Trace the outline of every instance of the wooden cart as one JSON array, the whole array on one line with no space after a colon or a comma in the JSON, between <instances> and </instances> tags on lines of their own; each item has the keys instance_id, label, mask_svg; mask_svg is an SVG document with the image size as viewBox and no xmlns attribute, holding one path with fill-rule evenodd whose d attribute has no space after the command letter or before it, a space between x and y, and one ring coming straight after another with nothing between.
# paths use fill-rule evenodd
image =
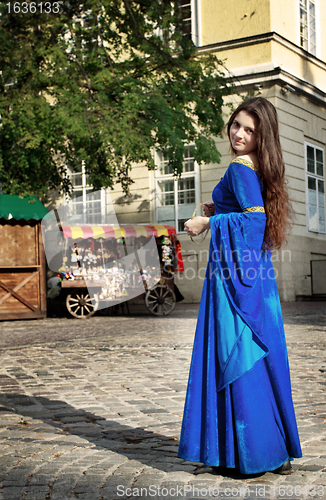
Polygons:
<instances>
[{"instance_id":1,"label":"wooden cart","mask_svg":"<svg viewBox=\"0 0 326 500\"><path fill-rule=\"evenodd\" d=\"M146 307L151 314L161 316L170 314L174 309L176 302L176 297L174 291L174 270L183 271L183 265L180 244L177 239L176 231L173 226L165 225L122 225L120 226L96 226L62 227L64 238L68 242L67 247L71 250L74 246L80 249L86 240L86 246L91 243L95 250L96 242L100 241L102 247L104 241L115 240L123 244L125 238L145 239L155 237L159 253L161 265L161 279L155 286L151 287L144 281L143 291L140 296L144 299ZM101 293L107 285L107 279L97 279L91 280L88 276L87 281L75 270L74 279L62 279L61 288L67 293L66 302L67 309L72 316L81 319L88 318L95 314L101 303L101 308L110 307L118 302L120 297L102 297ZM164 255L162 255L162 243L167 239L171 243L173 259L169 265L164 264ZM138 276L143 275L143 270L138 268L136 272ZM67 268L71 269L71 262L67 262ZM128 293L122 301L128 300ZM68 278L70 273L65 273ZM80 263L76 255L76 261Z\"/></svg>"},{"instance_id":2,"label":"wooden cart","mask_svg":"<svg viewBox=\"0 0 326 500\"><path fill-rule=\"evenodd\" d=\"M41 318L46 316L46 268L40 221L49 212L36 197L19 198L20 196L0 194L0 201L0 320L24 319Z\"/></svg>"}]
</instances>

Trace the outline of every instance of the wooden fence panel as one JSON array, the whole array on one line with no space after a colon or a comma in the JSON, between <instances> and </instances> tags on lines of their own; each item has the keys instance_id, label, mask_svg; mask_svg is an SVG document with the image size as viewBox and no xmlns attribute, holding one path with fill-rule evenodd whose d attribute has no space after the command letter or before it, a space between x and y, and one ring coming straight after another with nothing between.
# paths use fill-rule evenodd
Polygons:
<instances>
[{"instance_id":1,"label":"wooden fence panel","mask_svg":"<svg viewBox=\"0 0 326 500\"><path fill-rule=\"evenodd\" d=\"M37 318L46 316L46 294L45 271L45 263L44 250L42 242L42 234L40 228L40 223L36 221L6 221L2 220L0 224L0 320L11 319L16 319Z\"/></svg>"}]
</instances>

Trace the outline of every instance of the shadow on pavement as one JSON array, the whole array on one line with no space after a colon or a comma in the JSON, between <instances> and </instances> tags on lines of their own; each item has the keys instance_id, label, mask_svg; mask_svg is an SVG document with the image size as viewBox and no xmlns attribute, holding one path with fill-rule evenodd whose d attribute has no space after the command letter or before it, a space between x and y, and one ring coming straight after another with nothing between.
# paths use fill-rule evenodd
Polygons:
<instances>
[{"instance_id":1,"label":"shadow on pavement","mask_svg":"<svg viewBox=\"0 0 326 500\"><path fill-rule=\"evenodd\" d=\"M57 432L58 436L75 435L102 449L106 449L126 457L130 460L136 460L148 466L164 472L189 471L189 465L193 466L194 475L208 473L234 479L242 479L253 477L258 477L264 474L242 475L238 471L221 467L207 467L203 465L185 461L177 457L178 439L170 436L146 430L140 427L134 428L116 421L106 420L102 417L91 412L75 408L64 401L58 400L53 400L43 397L32 397L18 393L0 394L0 414L11 412L20 416L28 417L43 421L46 426L34 424L31 431L43 433L49 432L49 426L53 427L52 434ZM29 424L23 420L14 427L23 426L28 430ZM82 446L81 442L76 442L73 446ZM24 443L24 436L19 440ZM28 442L31 438L26 438Z\"/></svg>"},{"instance_id":2,"label":"shadow on pavement","mask_svg":"<svg viewBox=\"0 0 326 500\"><path fill-rule=\"evenodd\" d=\"M145 464L149 464L153 467L163 471L168 471L170 463L166 458L171 457L177 457L178 440L176 438L145 430L139 427L135 428L113 420L106 420L102 417L91 412L75 408L64 401L58 400L53 400L43 397L32 397L17 393L0 394L0 413L11 412L21 416L41 420L47 425L42 428L42 424L33 426L32 432L47 432L49 425L53 427L53 432L57 432L58 436L75 435L102 449L107 449L133 460L137 453L137 460ZM184 470L181 459L174 462L175 470ZM19 425L28 429L29 425L23 421ZM166 463L166 468L162 458Z\"/></svg>"}]
</instances>

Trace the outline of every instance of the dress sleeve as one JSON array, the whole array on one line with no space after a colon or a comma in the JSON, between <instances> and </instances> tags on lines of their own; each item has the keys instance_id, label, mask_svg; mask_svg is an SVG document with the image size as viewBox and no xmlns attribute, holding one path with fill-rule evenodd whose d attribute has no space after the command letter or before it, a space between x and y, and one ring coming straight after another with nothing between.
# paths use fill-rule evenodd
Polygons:
<instances>
[{"instance_id":1,"label":"dress sleeve","mask_svg":"<svg viewBox=\"0 0 326 500\"><path fill-rule=\"evenodd\" d=\"M257 212L264 212L264 205L261 192L263 187L262 182L257 172L251 168L240 163L232 162L227 169L225 176L230 190L234 195L238 202L242 210L246 212L250 208L255 208Z\"/></svg>"},{"instance_id":2,"label":"dress sleeve","mask_svg":"<svg viewBox=\"0 0 326 500\"><path fill-rule=\"evenodd\" d=\"M247 166L235 163L231 163L225 175L229 190L235 195L235 206L240 205L235 211L225 214L218 214L210 217L211 235L211 262L217 273L209 279L221 279L225 291L232 306L252 332L252 338L256 345L260 347L261 351L256 357L253 362L268 353L268 348L260 338L262 327L264 304L262 282L266 259L270 258L269 253L262 249L266 220L266 216L261 192L262 184L258 174ZM233 352L240 339L241 333L232 340L232 346L227 350ZM230 359L224 359L225 365L229 363Z\"/></svg>"},{"instance_id":3,"label":"dress sleeve","mask_svg":"<svg viewBox=\"0 0 326 500\"><path fill-rule=\"evenodd\" d=\"M228 184L240 207L241 212L231 212L227 214L218 214L211 217L210 221L212 242L216 256L221 265L221 270L227 287L237 305L241 303L236 298L247 296L255 286L259 275L259 264L266 252L262 251L266 221L266 216L261 191L262 184L257 173L245 165L231 163L226 174Z\"/></svg>"}]
</instances>

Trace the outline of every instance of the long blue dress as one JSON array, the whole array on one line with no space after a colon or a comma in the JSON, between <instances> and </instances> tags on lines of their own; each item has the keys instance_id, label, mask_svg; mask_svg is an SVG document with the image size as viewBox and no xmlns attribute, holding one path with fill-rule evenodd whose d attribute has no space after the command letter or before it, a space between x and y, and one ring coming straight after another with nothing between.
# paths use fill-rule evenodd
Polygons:
<instances>
[{"instance_id":1,"label":"long blue dress","mask_svg":"<svg viewBox=\"0 0 326 500\"><path fill-rule=\"evenodd\" d=\"M236 157L229 166L224 176L212 192L215 205L215 215L210 218L211 238L208 262L199 311L185 403L178 457L212 466L223 466L237 469L244 474L252 474L276 469L288 459L298 458L302 456L292 400L288 358L280 302L270 252L262 250L266 218L262 196L262 182L252 163Z\"/></svg>"}]
</instances>

